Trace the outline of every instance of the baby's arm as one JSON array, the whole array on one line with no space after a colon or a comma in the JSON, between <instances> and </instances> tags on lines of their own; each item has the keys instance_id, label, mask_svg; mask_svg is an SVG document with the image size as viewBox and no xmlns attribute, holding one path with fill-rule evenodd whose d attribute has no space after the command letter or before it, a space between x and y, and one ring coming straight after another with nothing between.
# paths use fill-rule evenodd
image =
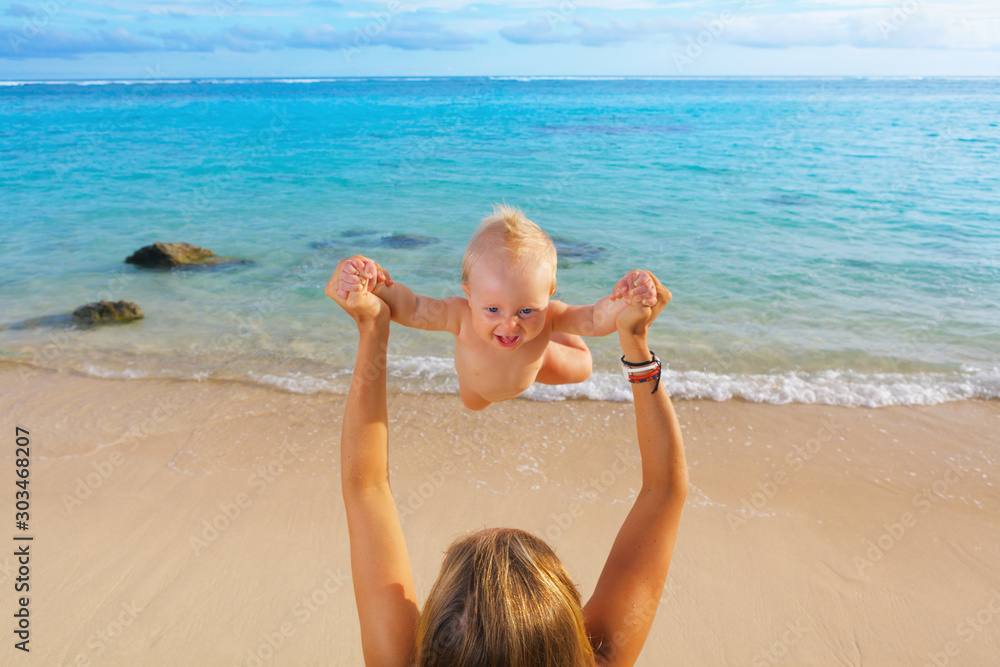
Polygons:
<instances>
[{"instance_id":1,"label":"baby's arm","mask_svg":"<svg viewBox=\"0 0 1000 667\"><path fill-rule=\"evenodd\" d=\"M448 297L444 299L436 299L416 294L404 285L395 283L378 283L373 290L374 294L385 301L390 307L392 320L405 326L431 331L447 331L457 336L461 322L461 309L465 300L459 297Z\"/></svg>"},{"instance_id":2,"label":"baby's arm","mask_svg":"<svg viewBox=\"0 0 1000 667\"><path fill-rule=\"evenodd\" d=\"M557 309L553 321L553 331L592 337L602 337L616 331L616 319L619 313L632 302L650 307L655 306L657 298L655 286L651 272L636 270L628 273L617 283L610 296L604 297L591 306L570 306L554 303Z\"/></svg>"},{"instance_id":3,"label":"baby's arm","mask_svg":"<svg viewBox=\"0 0 1000 667\"><path fill-rule=\"evenodd\" d=\"M405 326L432 331L448 331L457 336L461 320L461 310L464 300L457 297L451 297L439 300L416 294L404 285L394 282L386 271L375 262L365 257L358 255L344 262L338 288L338 295L345 299L349 291L362 291L367 290L384 301L389 306L392 320Z\"/></svg>"}]
</instances>

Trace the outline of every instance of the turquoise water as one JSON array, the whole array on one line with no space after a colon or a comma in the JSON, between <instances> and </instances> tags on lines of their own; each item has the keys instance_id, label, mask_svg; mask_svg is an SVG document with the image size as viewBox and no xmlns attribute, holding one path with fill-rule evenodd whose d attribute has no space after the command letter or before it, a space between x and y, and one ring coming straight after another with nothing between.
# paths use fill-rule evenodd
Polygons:
<instances>
[{"instance_id":1,"label":"turquoise water","mask_svg":"<svg viewBox=\"0 0 1000 667\"><path fill-rule=\"evenodd\" d=\"M651 268L675 294L653 332L654 349L671 363L668 384L675 395L878 406L1000 396L1000 125L1000 80L728 79L711 80L462 78L29 84L0 86L0 214L6 235L0 250L0 356L113 377L163 376L236 378L301 391L345 390L354 344L351 323L321 291L339 257L360 251L381 261L399 281L433 297L459 293L460 258L472 229L497 200L514 204L579 255L563 257L557 297L572 303L593 302L631 268ZM395 386L407 391L455 391L450 335L396 329L391 354ZM254 264L207 271L144 272L122 263L131 252L154 241L187 241ZM101 297L137 301L147 316L139 323L91 330L23 321L63 313ZM593 341L596 376L583 386L532 389L533 398L625 398L612 337ZM382 237L396 233L428 236L436 242L416 248L386 248Z\"/></svg>"}]
</instances>

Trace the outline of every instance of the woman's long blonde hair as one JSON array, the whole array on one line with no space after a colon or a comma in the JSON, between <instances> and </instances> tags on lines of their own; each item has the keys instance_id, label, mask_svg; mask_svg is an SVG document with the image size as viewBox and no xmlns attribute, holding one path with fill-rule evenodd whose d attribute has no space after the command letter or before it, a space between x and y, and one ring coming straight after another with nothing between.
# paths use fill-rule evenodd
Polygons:
<instances>
[{"instance_id":1,"label":"woman's long blonde hair","mask_svg":"<svg viewBox=\"0 0 1000 667\"><path fill-rule=\"evenodd\" d=\"M416 667L594 667L594 654L585 630L580 595L557 556L545 542L523 530L493 527L458 539L447 551L439 576L424 606L418 622Z\"/></svg>"}]
</instances>

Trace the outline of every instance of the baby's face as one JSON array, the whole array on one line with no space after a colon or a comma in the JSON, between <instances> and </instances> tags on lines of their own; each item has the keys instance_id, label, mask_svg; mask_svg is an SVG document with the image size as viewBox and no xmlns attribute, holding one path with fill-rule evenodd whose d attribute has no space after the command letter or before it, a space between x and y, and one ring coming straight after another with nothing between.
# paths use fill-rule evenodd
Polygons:
<instances>
[{"instance_id":1,"label":"baby's face","mask_svg":"<svg viewBox=\"0 0 1000 667\"><path fill-rule=\"evenodd\" d=\"M469 300L474 333L497 349L512 350L517 348L540 334L544 328L549 299L554 291L552 284L552 269L547 263L541 262L533 267L516 269L501 258L490 256L482 256L471 269L468 282L461 285Z\"/></svg>"}]
</instances>

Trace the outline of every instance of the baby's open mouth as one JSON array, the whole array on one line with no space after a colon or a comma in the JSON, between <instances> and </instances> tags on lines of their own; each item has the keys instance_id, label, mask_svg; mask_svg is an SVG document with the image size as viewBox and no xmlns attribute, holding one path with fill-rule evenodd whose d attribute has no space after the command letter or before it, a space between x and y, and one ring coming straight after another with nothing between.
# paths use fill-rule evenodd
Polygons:
<instances>
[{"instance_id":1,"label":"baby's open mouth","mask_svg":"<svg viewBox=\"0 0 1000 667\"><path fill-rule=\"evenodd\" d=\"M509 336L503 336L494 334L499 344L503 347L514 347L521 337L517 335Z\"/></svg>"}]
</instances>

